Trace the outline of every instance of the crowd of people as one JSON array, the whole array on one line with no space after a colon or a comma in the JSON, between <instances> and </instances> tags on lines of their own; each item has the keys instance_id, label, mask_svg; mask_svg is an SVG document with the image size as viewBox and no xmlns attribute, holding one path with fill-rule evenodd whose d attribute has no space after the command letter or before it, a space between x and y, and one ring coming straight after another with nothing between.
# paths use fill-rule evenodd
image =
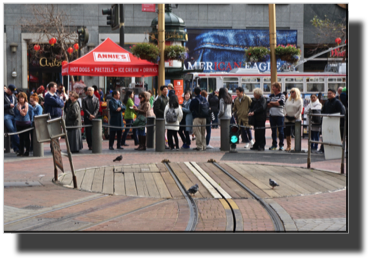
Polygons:
<instances>
[{"instance_id":1,"label":"crowd of people","mask_svg":"<svg viewBox=\"0 0 380 275\"><path fill-rule=\"evenodd\" d=\"M269 120L272 131L272 143L268 150L277 150L277 144L280 150L291 151L292 129L296 120L302 120L302 112L329 114L336 113L345 114L348 106L346 88L338 88L338 98L335 90L329 89L327 94L328 100L322 105L316 94L311 95L311 103L303 111L303 102L299 88L291 88L289 99L286 92L281 92L281 84L276 82L271 85L273 93L266 99L261 88L253 89L253 99L246 95L242 87L236 87L236 99L233 100L227 89L223 87L210 93L197 87L192 91L185 91L183 102L181 105L172 84L160 86L160 95L155 98L151 91L138 93L139 103L137 107L134 102L134 93L131 89L123 91L125 95L121 102L119 90L112 91L105 99L103 92L95 86L83 88L86 95L82 100L81 107L78 101L79 95L74 91L66 94L64 87L53 82L47 85L46 90L42 86L28 94L21 91L15 95L16 88L14 85L4 86L4 115L5 127L9 133L24 130L33 126L34 117L43 113L49 113L51 118L56 118L65 115L66 126L77 126L67 130L70 148L73 153L79 152L83 147L81 131L83 114L85 126L91 125L93 121L101 112L100 103L105 100L109 101L108 106L110 113L109 124L110 128L109 145L109 150L114 150L113 146L116 135L117 143L116 149L122 150L124 146L128 146L126 140L132 126L133 139L138 151L146 150L146 136L145 129L147 117L153 116L165 119L166 139L166 148L171 150L190 149L192 140L196 140L193 150L202 151L213 148L210 144L211 128L218 128L218 122L222 119L230 119L231 123L241 125L241 138L245 148L261 151L265 150L266 143L265 132L265 123L269 113ZM11 146L18 156L29 156L29 152L33 150L33 132L30 131L11 136ZM310 132L312 140L319 141L321 130L321 117L313 116ZM92 127L85 127L88 149L92 151ZM317 152L318 144L313 143L311 147L313 152ZM324 152L323 144L318 152ZM340 125L343 132L343 118ZM180 148L178 134L182 142ZM284 139L286 139L286 149L284 149ZM251 127L255 132L252 138Z\"/></svg>"}]
</instances>

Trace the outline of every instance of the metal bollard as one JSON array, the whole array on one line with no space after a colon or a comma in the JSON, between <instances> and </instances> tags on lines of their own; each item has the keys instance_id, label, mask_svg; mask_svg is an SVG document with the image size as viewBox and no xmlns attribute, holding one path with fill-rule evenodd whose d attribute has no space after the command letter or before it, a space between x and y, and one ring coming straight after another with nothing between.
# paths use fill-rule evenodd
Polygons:
<instances>
[{"instance_id":1,"label":"metal bollard","mask_svg":"<svg viewBox=\"0 0 380 275\"><path fill-rule=\"evenodd\" d=\"M220 150L223 151L229 151L230 149L229 138L230 120L229 118L223 118L221 119L220 120L221 127L220 134L220 139L221 145Z\"/></svg>"},{"instance_id":2,"label":"metal bollard","mask_svg":"<svg viewBox=\"0 0 380 275\"><path fill-rule=\"evenodd\" d=\"M10 153L11 145L11 140L9 135L8 134L5 138L4 136L4 145L5 149L4 153Z\"/></svg>"},{"instance_id":3,"label":"metal bollard","mask_svg":"<svg viewBox=\"0 0 380 275\"><path fill-rule=\"evenodd\" d=\"M93 126L92 129L92 153L102 153L102 120L99 119L95 119L91 121Z\"/></svg>"},{"instance_id":4,"label":"metal bollard","mask_svg":"<svg viewBox=\"0 0 380 275\"><path fill-rule=\"evenodd\" d=\"M147 139L147 148L154 148L154 126L149 126L151 127L147 127L147 135L146 133ZM148 117L147 120L147 125L151 125L155 124L155 117Z\"/></svg>"},{"instance_id":5,"label":"metal bollard","mask_svg":"<svg viewBox=\"0 0 380 275\"><path fill-rule=\"evenodd\" d=\"M33 131L32 129L33 139L33 156L36 157L44 157L44 143L40 143L37 141L36 130L35 128Z\"/></svg>"},{"instance_id":6,"label":"metal bollard","mask_svg":"<svg viewBox=\"0 0 380 275\"><path fill-rule=\"evenodd\" d=\"M156 147L155 151L158 152L164 152L165 150L165 119L161 118L156 118Z\"/></svg>"},{"instance_id":7,"label":"metal bollard","mask_svg":"<svg viewBox=\"0 0 380 275\"><path fill-rule=\"evenodd\" d=\"M301 120L296 120L295 123L295 152L301 152Z\"/></svg>"}]
</instances>

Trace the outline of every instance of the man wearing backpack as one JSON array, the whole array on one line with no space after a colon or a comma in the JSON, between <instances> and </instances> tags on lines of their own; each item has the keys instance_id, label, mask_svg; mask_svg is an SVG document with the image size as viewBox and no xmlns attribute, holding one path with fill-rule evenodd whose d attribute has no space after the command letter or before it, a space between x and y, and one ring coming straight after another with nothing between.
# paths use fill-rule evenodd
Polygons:
<instances>
[{"instance_id":1,"label":"man wearing backpack","mask_svg":"<svg viewBox=\"0 0 380 275\"><path fill-rule=\"evenodd\" d=\"M194 90L195 98L191 101L190 106L190 111L192 112L193 118L193 125L203 125L200 127L194 127L194 131L196 138L196 148L193 149L199 151L203 150L206 150L206 139L205 135L206 127L206 119L209 114L208 112L209 110L209 105L206 99L200 95L201 91L202 90L198 87L197 86Z\"/></svg>"}]
</instances>

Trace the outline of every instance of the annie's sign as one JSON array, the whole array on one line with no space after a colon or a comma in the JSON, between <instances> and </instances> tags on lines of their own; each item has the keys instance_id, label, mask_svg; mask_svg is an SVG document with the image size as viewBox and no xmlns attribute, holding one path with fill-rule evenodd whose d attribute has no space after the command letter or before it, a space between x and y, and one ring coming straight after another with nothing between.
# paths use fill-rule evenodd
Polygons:
<instances>
[{"instance_id":1,"label":"annie's sign","mask_svg":"<svg viewBox=\"0 0 380 275\"><path fill-rule=\"evenodd\" d=\"M115 53L97 52L93 52L94 57L94 61L99 62L131 62L130 59L129 54L127 53Z\"/></svg>"}]
</instances>

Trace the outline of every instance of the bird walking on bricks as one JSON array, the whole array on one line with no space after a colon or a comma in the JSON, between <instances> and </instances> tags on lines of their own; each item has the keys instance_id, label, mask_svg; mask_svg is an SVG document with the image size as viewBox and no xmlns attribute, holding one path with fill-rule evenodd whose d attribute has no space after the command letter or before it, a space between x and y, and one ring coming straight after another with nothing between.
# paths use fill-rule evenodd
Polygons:
<instances>
[{"instance_id":1,"label":"bird walking on bricks","mask_svg":"<svg viewBox=\"0 0 380 275\"><path fill-rule=\"evenodd\" d=\"M198 184L196 184L194 185L187 190L187 193L191 195L194 195L198 190L199 189Z\"/></svg>"},{"instance_id":2,"label":"bird walking on bricks","mask_svg":"<svg viewBox=\"0 0 380 275\"><path fill-rule=\"evenodd\" d=\"M123 158L121 154L120 156L116 157L117 158L113 160L113 162L117 161L121 161Z\"/></svg>"},{"instance_id":3,"label":"bird walking on bricks","mask_svg":"<svg viewBox=\"0 0 380 275\"><path fill-rule=\"evenodd\" d=\"M273 180L269 179L269 185L272 186L272 189L275 189L273 188L280 185L278 184Z\"/></svg>"}]
</instances>

